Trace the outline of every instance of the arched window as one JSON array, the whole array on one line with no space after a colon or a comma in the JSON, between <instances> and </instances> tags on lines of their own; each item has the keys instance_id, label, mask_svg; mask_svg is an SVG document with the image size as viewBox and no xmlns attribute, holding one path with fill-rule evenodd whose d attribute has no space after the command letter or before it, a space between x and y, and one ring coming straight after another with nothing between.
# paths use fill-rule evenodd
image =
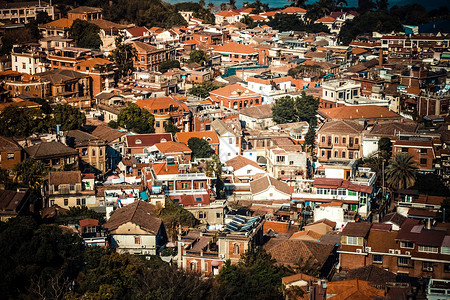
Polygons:
<instances>
[{"instance_id":1,"label":"arched window","mask_svg":"<svg viewBox=\"0 0 450 300\"><path fill-rule=\"evenodd\" d=\"M25 91L30 91L30 87L28 86L26 86L25 89Z\"/></svg>"},{"instance_id":2,"label":"arched window","mask_svg":"<svg viewBox=\"0 0 450 300\"><path fill-rule=\"evenodd\" d=\"M240 248L238 244L234 244L233 249L233 254L240 254L240 249L238 248Z\"/></svg>"},{"instance_id":3,"label":"arched window","mask_svg":"<svg viewBox=\"0 0 450 300\"><path fill-rule=\"evenodd\" d=\"M191 261L190 264L190 270L193 272L197 272L197 265L196 261Z\"/></svg>"},{"instance_id":4,"label":"arched window","mask_svg":"<svg viewBox=\"0 0 450 300\"><path fill-rule=\"evenodd\" d=\"M137 144L142 144L142 141L139 139L138 139L134 142Z\"/></svg>"}]
</instances>

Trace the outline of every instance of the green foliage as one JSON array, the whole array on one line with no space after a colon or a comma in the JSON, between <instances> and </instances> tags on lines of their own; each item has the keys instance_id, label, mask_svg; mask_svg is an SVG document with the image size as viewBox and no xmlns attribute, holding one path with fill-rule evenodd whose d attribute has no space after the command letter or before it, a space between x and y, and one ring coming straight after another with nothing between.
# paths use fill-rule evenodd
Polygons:
<instances>
[{"instance_id":1,"label":"green foliage","mask_svg":"<svg viewBox=\"0 0 450 300\"><path fill-rule=\"evenodd\" d=\"M319 103L318 99L315 99L312 95L307 95L303 92L300 97L293 98L289 96L284 97L277 99L275 103L272 108L273 120L279 124L296 122L303 121L307 121L315 126L316 122L316 116Z\"/></svg>"},{"instance_id":2,"label":"green foliage","mask_svg":"<svg viewBox=\"0 0 450 300\"><path fill-rule=\"evenodd\" d=\"M169 199L166 199L165 206L160 212L159 216L163 221L168 231L168 236L172 238L172 240L176 240L177 233L177 229L181 226L188 227L194 227L198 222L198 221L191 212L188 211L178 204Z\"/></svg>"},{"instance_id":3,"label":"green foliage","mask_svg":"<svg viewBox=\"0 0 450 300\"><path fill-rule=\"evenodd\" d=\"M305 144L308 148L310 152L314 152L313 151L315 147L316 137L316 128L315 124L311 124L308 129L308 131L306 135L305 136Z\"/></svg>"},{"instance_id":4,"label":"green foliage","mask_svg":"<svg viewBox=\"0 0 450 300\"><path fill-rule=\"evenodd\" d=\"M61 124L61 129L65 131L70 130L80 129L86 122L86 118L85 113L81 112L79 108L71 106L67 104L62 105L57 103L53 110L53 127L58 124Z\"/></svg>"},{"instance_id":5,"label":"green foliage","mask_svg":"<svg viewBox=\"0 0 450 300\"><path fill-rule=\"evenodd\" d=\"M36 22L39 24L45 24L52 21L51 17L49 16L47 12L43 11L38 11L36 17Z\"/></svg>"},{"instance_id":6,"label":"green foliage","mask_svg":"<svg viewBox=\"0 0 450 300\"><path fill-rule=\"evenodd\" d=\"M225 196L224 183L222 177L222 163L221 163L219 155L215 154L211 155L211 160L206 161L206 172L205 172L208 177L215 177L214 183L213 183L215 188L215 192L218 199L223 199Z\"/></svg>"},{"instance_id":7,"label":"green foliage","mask_svg":"<svg viewBox=\"0 0 450 300\"><path fill-rule=\"evenodd\" d=\"M101 39L99 35L100 28L96 25L92 23L79 19L75 19L69 31L69 37L74 40L78 47L84 48L95 49L99 49L102 44Z\"/></svg>"},{"instance_id":8,"label":"green foliage","mask_svg":"<svg viewBox=\"0 0 450 300\"><path fill-rule=\"evenodd\" d=\"M412 158L413 157L406 153L401 153L396 155L391 159L390 159L387 167L385 171L386 181L389 186L394 189L401 189L408 188L414 185L416 179L417 173L417 168Z\"/></svg>"},{"instance_id":9,"label":"green foliage","mask_svg":"<svg viewBox=\"0 0 450 300\"><path fill-rule=\"evenodd\" d=\"M174 69L172 68L179 69L180 67L180 62L177 60L166 60L168 61L163 61L159 66L159 70L161 73L165 73L166 72L170 69Z\"/></svg>"},{"instance_id":10,"label":"green foliage","mask_svg":"<svg viewBox=\"0 0 450 300\"><path fill-rule=\"evenodd\" d=\"M114 129L118 129L119 127L119 125L117 121L113 120L111 120L108 124L108 126Z\"/></svg>"},{"instance_id":11,"label":"green foliage","mask_svg":"<svg viewBox=\"0 0 450 300\"><path fill-rule=\"evenodd\" d=\"M305 31L309 33L329 32L328 27L322 24L313 24L315 23L308 24L304 23L301 18L295 15L291 14L276 14L272 19L271 17L267 24L276 30L283 31Z\"/></svg>"},{"instance_id":12,"label":"green foliage","mask_svg":"<svg viewBox=\"0 0 450 300\"><path fill-rule=\"evenodd\" d=\"M99 225L102 225L105 221L105 215L101 213L99 213L85 206L77 206L75 207L70 207L69 211L65 214L58 215L57 220L56 218L56 223L61 224L67 225L72 224L79 224L79 221L87 218L99 220Z\"/></svg>"},{"instance_id":13,"label":"green foliage","mask_svg":"<svg viewBox=\"0 0 450 300\"><path fill-rule=\"evenodd\" d=\"M205 6L200 3L188 2L181 2L183 3L178 3L174 4L174 6L177 12L182 11L192 11L193 13L193 17L198 18L204 20L204 23L213 24L214 24L215 20L215 16L211 13L211 9L205 8Z\"/></svg>"},{"instance_id":14,"label":"green foliage","mask_svg":"<svg viewBox=\"0 0 450 300\"><path fill-rule=\"evenodd\" d=\"M325 75L320 66L316 65L300 65L295 67L288 70L288 75L294 77L294 78L298 78L302 76L312 76L316 75L320 76Z\"/></svg>"},{"instance_id":15,"label":"green foliage","mask_svg":"<svg viewBox=\"0 0 450 300\"><path fill-rule=\"evenodd\" d=\"M49 123L50 119L42 114L41 110L38 109L20 108L13 106L9 106L4 110L0 116L0 135L5 136L29 136L34 133L39 132L38 133L47 131L49 127Z\"/></svg>"},{"instance_id":16,"label":"green foliage","mask_svg":"<svg viewBox=\"0 0 450 300\"><path fill-rule=\"evenodd\" d=\"M372 1L374 0L358 0L358 10L360 14L363 14L376 8L376 4Z\"/></svg>"},{"instance_id":17,"label":"green foliage","mask_svg":"<svg viewBox=\"0 0 450 300\"><path fill-rule=\"evenodd\" d=\"M71 281L75 279L81 264L82 243L78 235L71 233L63 233L59 227L52 225L38 225L31 217L17 217L0 226L0 250L2 254L0 258L0 292L3 299L61 299L69 290Z\"/></svg>"},{"instance_id":18,"label":"green foliage","mask_svg":"<svg viewBox=\"0 0 450 300\"><path fill-rule=\"evenodd\" d=\"M392 144L390 138L386 137L382 137L378 142L378 149L385 160L388 160L392 155Z\"/></svg>"},{"instance_id":19,"label":"green foliage","mask_svg":"<svg viewBox=\"0 0 450 300\"><path fill-rule=\"evenodd\" d=\"M194 137L193 137L188 140L188 146L192 151L192 159L197 158L206 158L211 157L211 156L214 152L210 145L209 144L205 139Z\"/></svg>"},{"instance_id":20,"label":"green foliage","mask_svg":"<svg viewBox=\"0 0 450 300\"><path fill-rule=\"evenodd\" d=\"M119 77L127 76L131 74L133 70L133 59L137 57L137 52L131 44L125 44L123 41L123 36L119 35L115 40L115 44L116 48L112 51L110 55L110 59L114 61L118 69L118 73L117 73Z\"/></svg>"},{"instance_id":21,"label":"green foliage","mask_svg":"<svg viewBox=\"0 0 450 300\"><path fill-rule=\"evenodd\" d=\"M199 64L202 65L205 63L209 62L209 58L205 52L201 50L194 50L192 51L191 51L189 60L186 62L190 63L194 62Z\"/></svg>"},{"instance_id":22,"label":"green foliage","mask_svg":"<svg viewBox=\"0 0 450 300\"><path fill-rule=\"evenodd\" d=\"M338 1L331 0L319 0L313 4L308 7L305 16L306 19L310 19L312 24L315 20L316 20L325 16L336 9L337 7Z\"/></svg>"},{"instance_id":23,"label":"green foliage","mask_svg":"<svg viewBox=\"0 0 450 300\"><path fill-rule=\"evenodd\" d=\"M154 117L147 109L142 109L137 105L133 103L130 103L127 108L120 111L118 118L118 122L119 126L127 129L128 130L133 131L139 134L148 133L155 133L154 124Z\"/></svg>"},{"instance_id":24,"label":"green foliage","mask_svg":"<svg viewBox=\"0 0 450 300\"><path fill-rule=\"evenodd\" d=\"M426 23L430 21L430 19L425 8L421 5L416 3L415 4L411 4L400 7L394 6L391 8L390 13L391 17L398 19L401 24L414 25L418 25Z\"/></svg>"},{"instance_id":25,"label":"green foliage","mask_svg":"<svg viewBox=\"0 0 450 300\"><path fill-rule=\"evenodd\" d=\"M246 8L253 8L252 12L250 13L255 14L259 14L263 12L269 11L269 5L265 3L262 3L261 0L256 0L256 1L247 5Z\"/></svg>"},{"instance_id":26,"label":"green foliage","mask_svg":"<svg viewBox=\"0 0 450 300\"><path fill-rule=\"evenodd\" d=\"M424 194L440 196L446 196L450 195L450 191L448 187L444 185L440 177L436 174L431 173L427 174L422 174L418 173L417 178L413 187L412 188L417 190L421 193ZM450 210L449 213L450 215Z\"/></svg>"},{"instance_id":27,"label":"green foliage","mask_svg":"<svg viewBox=\"0 0 450 300\"><path fill-rule=\"evenodd\" d=\"M18 180L28 187L35 187L39 186L43 179L47 174L49 170L45 164L38 160L34 160L30 158L28 158L23 161L19 163L14 166L13 171Z\"/></svg>"},{"instance_id":28,"label":"green foliage","mask_svg":"<svg viewBox=\"0 0 450 300\"><path fill-rule=\"evenodd\" d=\"M398 18L392 17L392 15L385 11L370 11L353 19L345 22L338 36L338 39L341 44L347 45L354 39L359 35L364 34L375 32L385 33L389 33L393 31L403 31L403 28Z\"/></svg>"},{"instance_id":29,"label":"green foliage","mask_svg":"<svg viewBox=\"0 0 450 300\"><path fill-rule=\"evenodd\" d=\"M168 121L170 122L165 123L164 128L165 132L167 133L171 133L173 137L176 133L180 131L180 129L175 125L174 125L172 120Z\"/></svg>"},{"instance_id":30,"label":"green foliage","mask_svg":"<svg viewBox=\"0 0 450 300\"><path fill-rule=\"evenodd\" d=\"M215 297L217 299L282 299L283 297L281 289L282 285L281 278L286 275L286 271L276 266L274 261L268 253L261 248L257 248L247 251L242 257L238 264L231 265L230 260L226 262L219 274L217 280L219 284Z\"/></svg>"},{"instance_id":31,"label":"green foliage","mask_svg":"<svg viewBox=\"0 0 450 300\"><path fill-rule=\"evenodd\" d=\"M210 94L209 93L214 90L224 86L225 85L218 85L212 82L204 82L206 83L196 84L188 91L191 95L192 95L203 98L205 98L209 97Z\"/></svg>"},{"instance_id":32,"label":"green foliage","mask_svg":"<svg viewBox=\"0 0 450 300\"><path fill-rule=\"evenodd\" d=\"M146 26L149 28L155 26L166 28L171 28L175 26L184 26L188 24L180 14L179 14L174 6L159 0L112 0L110 5L106 2L99 2L97 6L102 6L104 10L104 18L111 21L119 23L125 21L128 23L133 23L139 26Z\"/></svg>"}]
</instances>

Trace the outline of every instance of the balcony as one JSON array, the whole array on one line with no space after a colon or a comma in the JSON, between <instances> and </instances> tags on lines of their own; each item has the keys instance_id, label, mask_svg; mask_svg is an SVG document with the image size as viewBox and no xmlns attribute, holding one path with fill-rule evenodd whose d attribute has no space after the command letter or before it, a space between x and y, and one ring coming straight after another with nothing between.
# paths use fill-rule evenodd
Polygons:
<instances>
[{"instance_id":1,"label":"balcony","mask_svg":"<svg viewBox=\"0 0 450 300\"><path fill-rule=\"evenodd\" d=\"M320 144L319 142L319 147L322 148L331 148L329 149L333 148L333 144L330 142L326 143L328 142L321 142Z\"/></svg>"},{"instance_id":2,"label":"balcony","mask_svg":"<svg viewBox=\"0 0 450 300\"><path fill-rule=\"evenodd\" d=\"M360 145L358 144L350 144L346 147L349 149L355 149L359 150L360 149Z\"/></svg>"}]
</instances>

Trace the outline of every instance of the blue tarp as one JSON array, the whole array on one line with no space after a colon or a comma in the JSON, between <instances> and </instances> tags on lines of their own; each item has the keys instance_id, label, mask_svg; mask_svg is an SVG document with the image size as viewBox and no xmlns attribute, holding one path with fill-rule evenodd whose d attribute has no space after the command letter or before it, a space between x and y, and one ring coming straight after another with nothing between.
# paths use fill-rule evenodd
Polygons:
<instances>
[{"instance_id":1,"label":"blue tarp","mask_svg":"<svg viewBox=\"0 0 450 300\"><path fill-rule=\"evenodd\" d=\"M142 192L140 192L140 197L142 200L147 201L148 199L147 193L144 191Z\"/></svg>"}]
</instances>

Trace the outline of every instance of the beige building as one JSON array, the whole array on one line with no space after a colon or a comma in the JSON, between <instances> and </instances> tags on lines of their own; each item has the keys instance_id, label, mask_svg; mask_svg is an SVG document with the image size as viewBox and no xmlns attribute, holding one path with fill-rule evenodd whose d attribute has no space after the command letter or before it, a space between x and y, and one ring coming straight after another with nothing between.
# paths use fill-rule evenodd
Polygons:
<instances>
[{"instance_id":1,"label":"beige building","mask_svg":"<svg viewBox=\"0 0 450 300\"><path fill-rule=\"evenodd\" d=\"M106 149L107 145L105 140L99 138L91 134L78 130L70 130L65 133L66 137L67 144L71 146L76 149L79 153L80 161L80 167L84 172L95 173L99 173L103 174L107 171L106 164L106 155L107 157Z\"/></svg>"},{"instance_id":2,"label":"beige building","mask_svg":"<svg viewBox=\"0 0 450 300\"><path fill-rule=\"evenodd\" d=\"M67 209L71 207L79 206L96 207L98 206L95 195L94 186L89 178L82 179L81 171L62 171L58 172L49 172L48 186L45 194L47 200L46 207L56 205ZM85 181L89 182L88 185Z\"/></svg>"}]
</instances>

